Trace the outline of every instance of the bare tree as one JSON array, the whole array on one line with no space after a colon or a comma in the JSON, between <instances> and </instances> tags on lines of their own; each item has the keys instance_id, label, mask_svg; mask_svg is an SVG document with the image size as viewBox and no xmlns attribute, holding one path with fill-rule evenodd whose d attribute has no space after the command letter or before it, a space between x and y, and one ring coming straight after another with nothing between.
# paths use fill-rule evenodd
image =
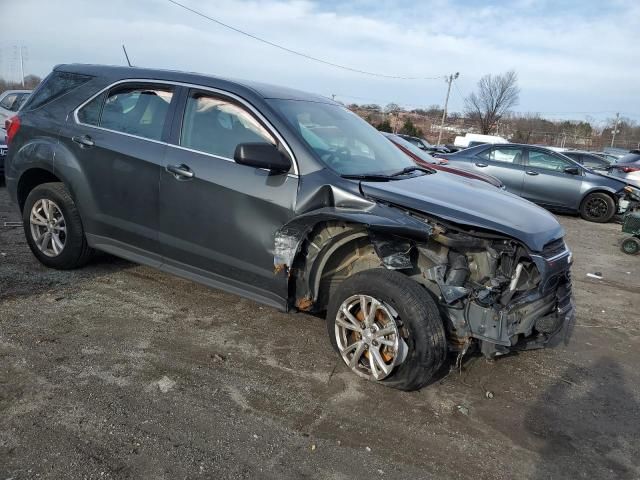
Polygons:
<instances>
[{"instance_id":1,"label":"bare tree","mask_svg":"<svg viewBox=\"0 0 640 480\"><path fill-rule=\"evenodd\" d=\"M498 122L507 111L518 103L520 90L517 85L517 75L515 71L509 71L503 74L483 76L478 83L478 92L471 93L465 100L465 111L469 118L479 126L482 134L489 134Z\"/></svg>"}]
</instances>

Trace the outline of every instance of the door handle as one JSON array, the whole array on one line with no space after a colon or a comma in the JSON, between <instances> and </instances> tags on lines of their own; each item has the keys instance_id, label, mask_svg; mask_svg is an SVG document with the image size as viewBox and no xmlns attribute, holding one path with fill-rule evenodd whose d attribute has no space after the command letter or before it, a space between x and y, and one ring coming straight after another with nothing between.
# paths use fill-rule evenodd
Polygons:
<instances>
[{"instance_id":1,"label":"door handle","mask_svg":"<svg viewBox=\"0 0 640 480\"><path fill-rule=\"evenodd\" d=\"M183 164L178 166L174 165L167 165L166 170L174 175L178 179L190 179L194 177L194 172L187 166Z\"/></svg>"},{"instance_id":2,"label":"door handle","mask_svg":"<svg viewBox=\"0 0 640 480\"><path fill-rule=\"evenodd\" d=\"M82 135L80 136L76 136L72 137L72 141L73 141L84 147L91 147L95 145L95 144L92 138L88 135Z\"/></svg>"},{"instance_id":3,"label":"door handle","mask_svg":"<svg viewBox=\"0 0 640 480\"><path fill-rule=\"evenodd\" d=\"M474 164L478 167L482 167L483 168L488 166L488 164L484 163L476 163Z\"/></svg>"},{"instance_id":4,"label":"door handle","mask_svg":"<svg viewBox=\"0 0 640 480\"><path fill-rule=\"evenodd\" d=\"M535 176L539 175L539 173L535 171L526 171L525 173L528 175Z\"/></svg>"}]
</instances>

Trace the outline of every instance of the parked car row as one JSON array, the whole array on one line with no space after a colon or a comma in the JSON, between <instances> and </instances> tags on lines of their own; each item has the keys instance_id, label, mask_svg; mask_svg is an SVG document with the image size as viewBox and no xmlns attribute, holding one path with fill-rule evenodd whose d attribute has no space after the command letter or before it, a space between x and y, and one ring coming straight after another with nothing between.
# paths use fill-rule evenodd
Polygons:
<instances>
[{"instance_id":1,"label":"parked car row","mask_svg":"<svg viewBox=\"0 0 640 480\"><path fill-rule=\"evenodd\" d=\"M60 65L48 76L8 124L7 189L22 215L26 240L36 258L48 267L64 269L84 266L94 250L101 250L286 310L326 312L328 338L342 360L357 376L409 391L431 382L452 353L459 357L475 349L490 359L513 351L552 346L566 337L575 312L570 281L571 253L565 243L563 229L551 213L500 187L501 183L473 166L466 171L420 158L419 164L397 138L385 138L365 121L330 99L284 88L181 72L122 67ZM486 153L474 162L492 164L507 155L515 167L540 168L536 151Z\"/></svg>"},{"instance_id":2,"label":"parked car row","mask_svg":"<svg viewBox=\"0 0 640 480\"><path fill-rule=\"evenodd\" d=\"M4 171L5 160L8 149L6 142L6 130L3 128L7 119L17 113L28 97L31 93L31 90L6 90L0 94L0 179L1 181Z\"/></svg>"},{"instance_id":3,"label":"parked car row","mask_svg":"<svg viewBox=\"0 0 640 480\"><path fill-rule=\"evenodd\" d=\"M4 125L5 121L17 112L31 93L31 90L6 90L0 94L0 125Z\"/></svg>"}]
</instances>

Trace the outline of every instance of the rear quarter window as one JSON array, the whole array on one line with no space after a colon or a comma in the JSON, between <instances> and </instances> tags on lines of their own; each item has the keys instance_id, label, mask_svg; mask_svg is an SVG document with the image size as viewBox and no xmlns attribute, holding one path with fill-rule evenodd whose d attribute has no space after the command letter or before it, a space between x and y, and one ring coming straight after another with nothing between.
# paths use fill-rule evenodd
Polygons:
<instances>
[{"instance_id":1,"label":"rear quarter window","mask_svg":"<svg viewBox=\"0 0 640 480\"><path fill-rule=\"evenodd\" d=\"M91 80L92 76L74 73L58 71L54 71L41 83L29 98L23 108L23 110L33 110L42 106L47 103L68 93L83 84Z\"/></svg>"}]
</instances>

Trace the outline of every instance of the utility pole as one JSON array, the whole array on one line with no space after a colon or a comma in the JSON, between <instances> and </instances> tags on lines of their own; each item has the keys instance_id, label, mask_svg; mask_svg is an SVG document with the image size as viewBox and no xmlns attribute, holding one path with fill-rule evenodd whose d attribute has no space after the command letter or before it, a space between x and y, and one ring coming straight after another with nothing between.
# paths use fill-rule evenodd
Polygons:
<instances>
[{"instance_id":1,"label":"utility pole","mask_svg":"<svg viewBox=\"0 0 640 480\"><path fill-rule=\"evenodd\" d=\"M447 77L445 77L445 81L448 83L448 87L444 105L443 114L437 144L440 145L445 121L447 113L448 103L452 82L459 77L459 72L454 73L456 74L452 74Z\"/></svg>"},{"instance_id":2,"label":"utility pole","mask_svg":"<svg viewBox=\"0 0 640 480\"><path fill-rule=\"evenodd\" d=\"M614 143L617 132L618 127L619 123L619 118L620 114L618 113L616 113L616 119L612 135L611 145L612 149L614 147Z\"/></svg>"},{"instance_id":3,"label":"utility pole","mask_svg":"<svg viewBox=\"0 0 640 480\"><path fill-rule=\"evenodd\" d=\"M20 56L20 64L21 80L21 84L23 89L25 88L24 75L24 69L23 52L24 46L20 46L19 52Z\"/></svg>"}]
</instances>

